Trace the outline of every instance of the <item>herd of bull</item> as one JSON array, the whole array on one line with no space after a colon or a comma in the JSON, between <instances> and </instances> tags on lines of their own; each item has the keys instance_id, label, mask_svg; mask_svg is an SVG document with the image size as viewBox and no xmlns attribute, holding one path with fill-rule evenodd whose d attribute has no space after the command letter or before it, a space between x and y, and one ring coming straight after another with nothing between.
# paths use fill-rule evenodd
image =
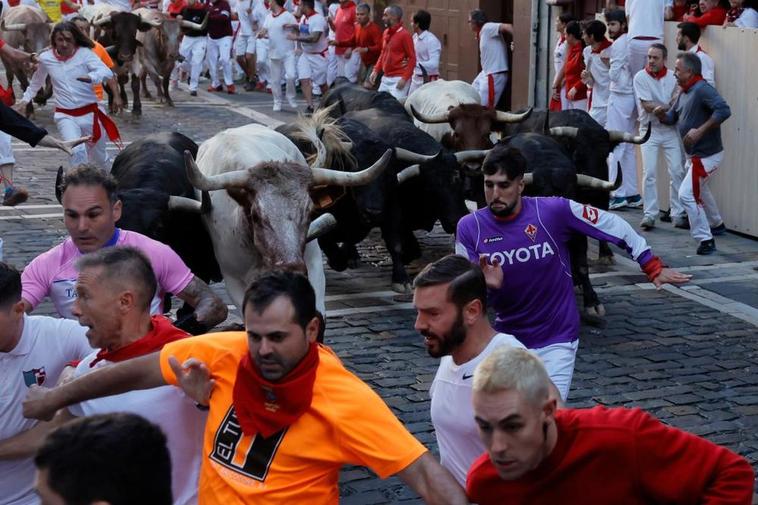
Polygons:
<instances>
[{"instance_id":1,"label":"herd of bull","mask_svg":"<svg viewBox=\"0 0 758 505\"><path fill-rule=\"evenodd\" d=\"M519 148L529 163L526 193L535 196L559 195L607 209L609 191L615 187L608 180L607 155L620 142L643 143L647 139L605 130L582 111L503 113L483 108L471 94L474 88L460 81L437 81L426 85L402 104L391 96L342 81L328 91L316 113L273 129L253 124L220 132L199 146L181 133L155 133L132 143L115 158L111 172L118 181L124 210L118 226L145 234L170 245L196 274L206 282L223 280L234 303L240 306L246 285L262 270L281 268L306 270L317 292L319 309L324 310L325 281L322 251L330 267L341 272L359 260L357 246L373 228L379 228L392 262L392 289L407 293L410 281L404 265L422 254L414 230L430 230L438 220L446 232L454 233L458 220L469 212L466 200L484 206L480 165L494 142ZM578 236L571 247L575 282L583 291L585 316L595 320L605 313L588 279L586 238ZM613 257L607 245L600 247L605 259Z\"/></svg>"}]
</instances>

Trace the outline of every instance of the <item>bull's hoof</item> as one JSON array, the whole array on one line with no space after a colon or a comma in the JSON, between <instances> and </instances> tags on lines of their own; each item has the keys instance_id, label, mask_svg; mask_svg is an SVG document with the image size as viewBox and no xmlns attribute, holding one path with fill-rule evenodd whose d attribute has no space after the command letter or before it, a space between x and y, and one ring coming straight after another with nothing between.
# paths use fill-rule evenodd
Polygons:
<instances>
[{"instance_id":1,"label":"bull's hoof","mask_svg":"<svg viewBox=\"0 0 758 505\"><path fill-rule=\"evenodd\" d=\"M395 283L393 282L391 286L392 291L393 291L400 294L409 294L413 291L412 290L410 283Z\"/></svg>"},{"instance_id":2,"label":"bull's hoof","mask_svg":"<svg viewBox=\"0 0 758 505\"><path fill-rule=\"evenodd\" d=\"M581 318L585 323L594 326L603 328L606 326L607 322L605 318L606 312L604 306L601 304L597 304L599 305L586 307L580 312Z\"/></svg>"},{"instance_id":3,"label":"bull's hoof","mask_svg":"<svg viewBox=\"0 0 758 505\"><path fill-rule=\"evenodd\" d=\"M352 269L356 269L360 267L361 265L361 259L358 257L349 257L347 261L347 268Z\"/></svg>"},{"instance_id":4,"label":"bull's hoof","mask_svg":"<svg viewBox=\"0 0 758 505\"><path fill-rule=\"evenodd\" d=\"M170 107L175 107L173 100L169 99L166 101L166 105Z\"/></svg>"},{"instance_id":5,"label":"bull's hoof","mask_svg":"<svg viewBox=\"0 0 758 505\"><path fill-rule=\"evenodd\" d=\"M132 112L132 116L136 118L137 118L141 117L142 113L141 109L137 110L138 109L133 109Z\"/></svg>"},{"instance_id":6,"label":"bull's hoof","mask_svg":"<svg viewBox=\"0 0 758 505\"><path fill-rule=\"evenodd\" d=\"M329 267L333 270L337 272L341 272L347 269L349 263L343 258L333 258L327 257L327 263Z\"/></svg>"}]
</instances>

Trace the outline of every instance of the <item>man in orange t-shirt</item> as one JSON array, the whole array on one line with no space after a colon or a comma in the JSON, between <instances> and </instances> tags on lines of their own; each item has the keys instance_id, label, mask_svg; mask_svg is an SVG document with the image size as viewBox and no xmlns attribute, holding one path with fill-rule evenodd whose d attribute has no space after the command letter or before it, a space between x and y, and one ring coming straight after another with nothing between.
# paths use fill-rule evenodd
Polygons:
<instances>
[{"instance_id":1,"label":"man in orange t-shirt","mask_svg":"<svg viewBox=\"0 0 758 505\"><path fill-rule=\"evenodd\" d=\"M99 369L56 389L31 388L24 406L24 416L48 419L58 408L90 398L171 384L178 385L200 405L208 405L199 493L200 505L230 505L252 503L339 503L338 474L343 464L367 465L382 478L397 475L429 503L467 503L464 492L446 469L406 430L376 393L349 371L329 349L316 343L319 327L313 290L305 275L273 271L256 279L245 294L243 314L247 331L212 334L167 344L160 352Z\"/></svg>"},{"instance_id":2,"label":"man in orange t-shirt","mask_svg":"<svg viewBox=\"0 0 758 505\"><path fill-rule=\"evenodd\" d=\"M110 113L119 113L123 108L123 102L121 98L116 75L107 80L107 84L112 94L113 98ZM105 48L98 42L91 38L94 45L92 50L108 68L112 70L115 65L112 59ZM83 16L77 15L71 19L74 23L83 33L89 37L89 22ZM103 88L102 84L94 84L93 89L99 102L103 98Z\"/></svg>"}]
</instances>

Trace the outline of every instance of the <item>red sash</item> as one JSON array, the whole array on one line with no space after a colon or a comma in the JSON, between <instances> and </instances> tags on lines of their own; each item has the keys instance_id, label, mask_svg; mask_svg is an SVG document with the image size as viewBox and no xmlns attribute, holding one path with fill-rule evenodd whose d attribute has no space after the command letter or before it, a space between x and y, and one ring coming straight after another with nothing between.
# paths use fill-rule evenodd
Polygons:
<instances>
[{"instance_id":1,"label":"red sash","mask_svg":"<svg viewBox=\"0 0 758 505\"><path fill-rule=\"evenodd\" d=\"M170 320L160 315L151 316L152 329L145 335L139 339L121 348L111 351L102 348L97 354L96 359L90 363L90 367L94 367L96 363L102 360L106 360L112 362L118 362L152 353L162 349L165 344L188 337L189 334L173 326Z\"/></svg>"},{"instance_id":2,"label":"red sash","mask_svg":"<svg viewBox=\"0 0 758 505\"><path fill-rule=\"evenodd\" d=\"M78 117L91 113L94 113L93 122L93 130L92 143L96 143L101 138L101 130L100 125L102 124L109 139L117 145L120 151L123 147L119 131L115 122L106 114L100 109L96 103L92 103L75 109L64 109L56 106L55 111L71 116Z\"/></svg>"},{"instance_id":3,"label":"red sash","mask_svg":"<svg viewBox=\"0 0 758 505\"><path fill-rule=\"evenodd\" d=\"M12 87L5 88L0 84L0 102L11 108L15 100L14 93Z\"/></svg>"},{"instance_id":4,"label":"red sash","mask_svg":"<svg viewBox=\"0 0 758 505\"><path fill-rule=\"evenodd\" d=\"M692 166L692 182L693 194L697 204L702 205L702 200L700 194L700 184L701 178L704 179L708 177L708 174L704 166L700 157L694 156L691 158Z\"/></svg>"}]
</instances>

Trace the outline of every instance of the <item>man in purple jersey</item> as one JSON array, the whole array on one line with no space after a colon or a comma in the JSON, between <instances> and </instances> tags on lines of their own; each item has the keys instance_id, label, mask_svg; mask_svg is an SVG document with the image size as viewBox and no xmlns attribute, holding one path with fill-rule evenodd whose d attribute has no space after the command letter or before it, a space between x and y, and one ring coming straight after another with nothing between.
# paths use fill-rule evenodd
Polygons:
<instances>
[{"instance_id":1,"label":"man in purple jersey","mask_svg":"<svg viewBox=\"0 0 758 505\"><path fill-rule=\"evenodd\" d=\"M457 225L456 253L481 264L486 276L489 290L488 299L496 313L495 330L512 334L543 360L550 376L565 402L571 384L579 333L579 318L574 295L569 253L567 243L572 234L577 233L613 243L629 252L658 289L664 283L680 284L688 281L691 276L666 268L658 257L653 254L643 238L625 221L613 214L563 198L553 197L521 197L526 161L518 149L496 146L486 157L483 165L485 198L488 206L462 218Z\"/></svg>"}]
</instances>

